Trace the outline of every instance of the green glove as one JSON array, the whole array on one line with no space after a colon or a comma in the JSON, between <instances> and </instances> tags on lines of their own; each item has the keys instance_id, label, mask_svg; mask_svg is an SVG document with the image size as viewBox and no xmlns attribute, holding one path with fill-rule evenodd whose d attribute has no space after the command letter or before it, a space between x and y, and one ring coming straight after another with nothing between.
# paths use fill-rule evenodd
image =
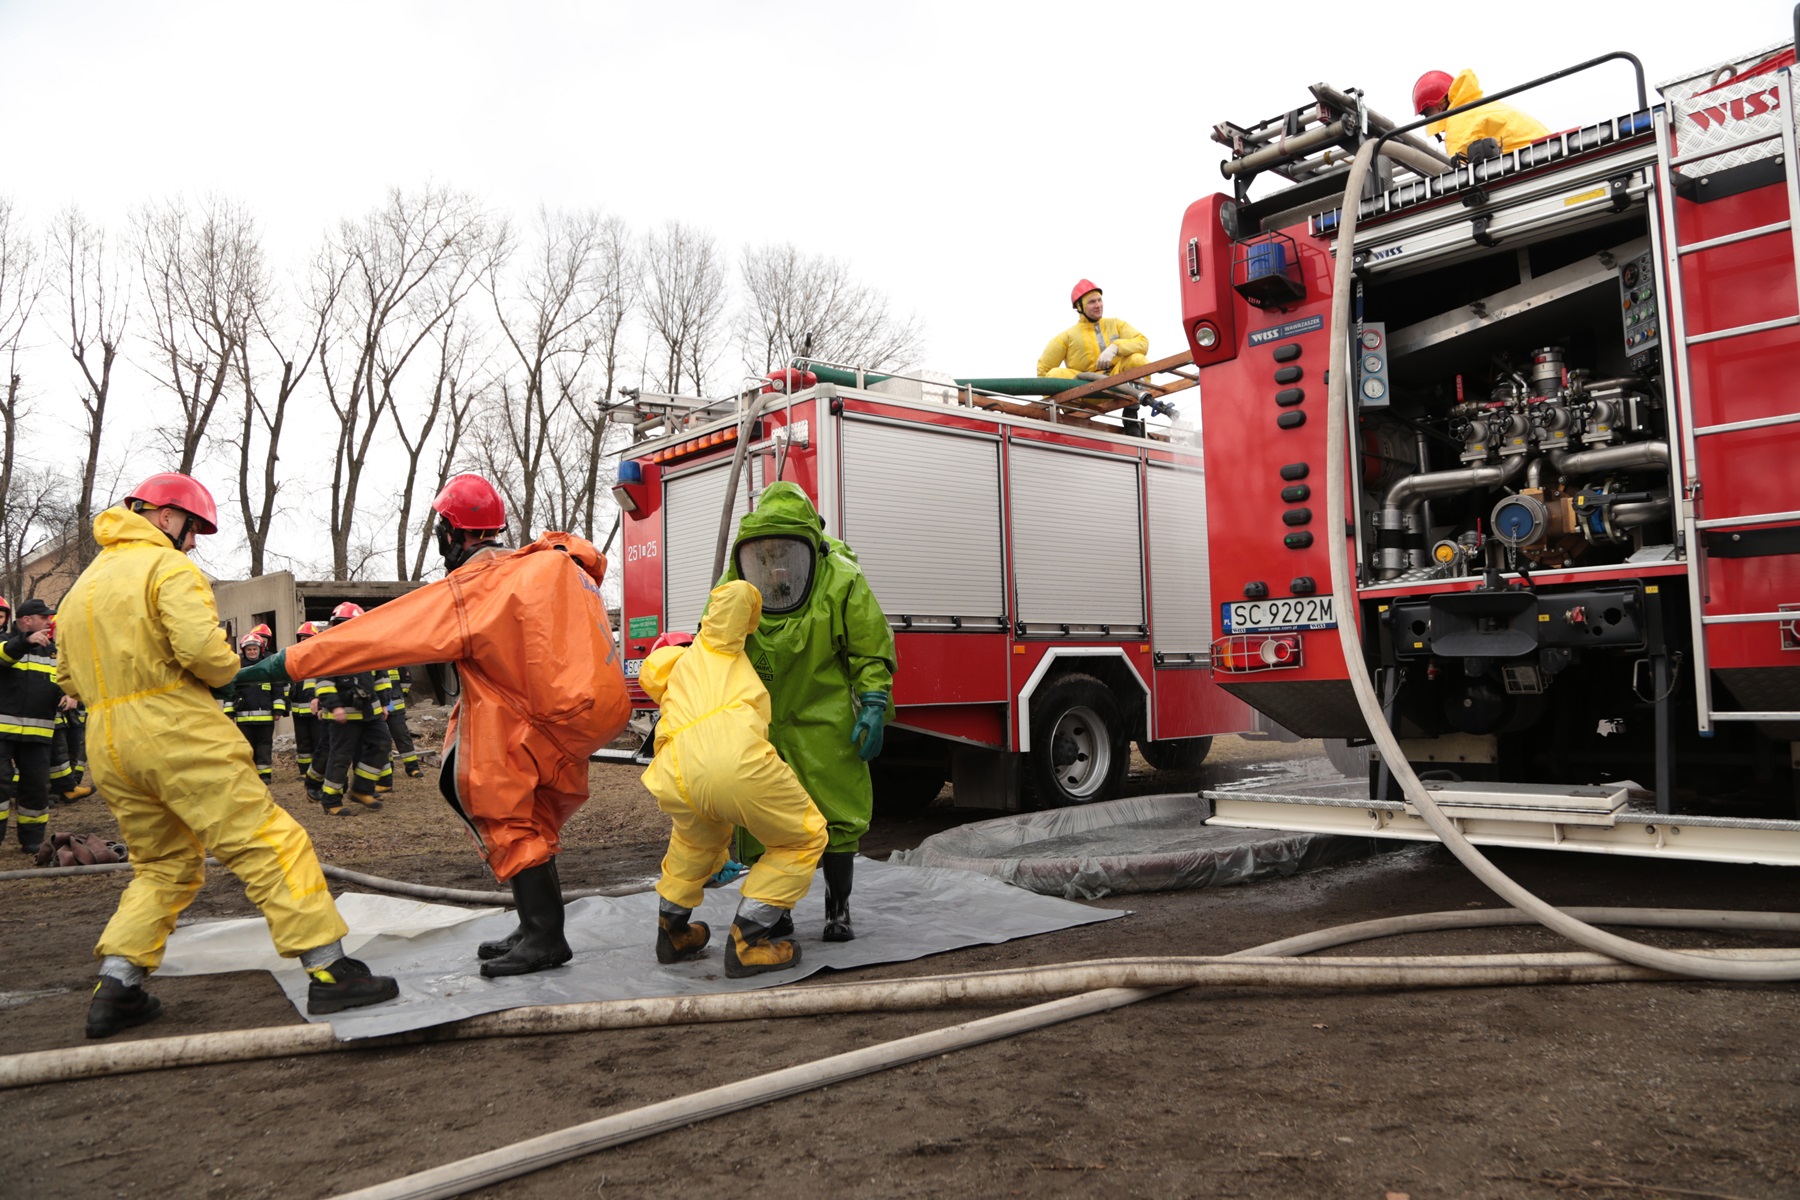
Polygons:
<instances>
[{"instance_id":1,"label":"green glove","mask_svg":"<svg viewBox=\"0 0 1800 1200\"><path fill-rule=\"evenodd\" d=\"M241 669L232 682L232 686L237 686L288 681L285 666L285 650L281 650Z\"/></svg>"},{"instance_id":2,"label":"green glove","mask_svg":"<svg viewBox=\"0 0 1800 1200\"><path fill-rule=\"evenodd\" d=\"M857 745L859 758L865 762L870 761L880 753L883 743L883 728L885 723L888 695L882 692L867 692L859 695L860 709L850 739L852 743Z\"/></svg>"}]
</instances>

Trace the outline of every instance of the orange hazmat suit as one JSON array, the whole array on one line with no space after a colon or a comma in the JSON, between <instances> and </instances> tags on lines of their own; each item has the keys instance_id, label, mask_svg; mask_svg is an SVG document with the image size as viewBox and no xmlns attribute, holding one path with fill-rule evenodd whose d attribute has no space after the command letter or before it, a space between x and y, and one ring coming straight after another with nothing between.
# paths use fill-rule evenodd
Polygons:
<instances>
[{"instance_id":1,"label":"orange hazmat suit","mask_svg":"<svg viewBox=\"0 0 1800 1200\"><path fill-rule=\"evenodd\" d=\"M606 560L590 542L568 533L547 532L522 549L485 555L435 582L298 643L286 651L285 668L291 679L305 679L407 664L450 662L457 666L463 692L450 717L444 748L454 755L456 800L497 880L506 881L557 854L559 829L588 796L589 756L624 730L631 707L600 589Z\"/></svg>"}]
</instances>

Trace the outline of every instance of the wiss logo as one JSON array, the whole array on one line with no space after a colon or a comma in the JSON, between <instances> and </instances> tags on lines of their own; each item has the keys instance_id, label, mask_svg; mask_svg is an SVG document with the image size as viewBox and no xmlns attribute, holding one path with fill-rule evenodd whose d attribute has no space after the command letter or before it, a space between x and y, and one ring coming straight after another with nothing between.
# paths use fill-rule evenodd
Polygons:
<instances>
[{"instance_id":1,"label":"wiss logo","mask_svg":"<svg viewBox=\"0 0 1800 1200\"><path fill-rule=\"evenodd\" d=\"M1779 91L1777 87L1772 86L1767 89L1714 106L1694 110L1688 115L1702 130L1724 125L1728 121L1741 121L1780 109Z\"/></svg>"}]
</instances>

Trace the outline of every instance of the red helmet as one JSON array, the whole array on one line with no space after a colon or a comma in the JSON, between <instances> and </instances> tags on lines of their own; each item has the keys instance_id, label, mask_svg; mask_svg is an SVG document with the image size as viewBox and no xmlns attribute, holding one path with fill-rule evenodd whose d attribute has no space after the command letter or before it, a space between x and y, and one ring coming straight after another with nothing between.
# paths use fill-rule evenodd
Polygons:
<instances>
[{"instance_id":1,"label":"red helmet","mask_svg":"<svg viewBox=\"0 0 1800 1200\"><path fill-rule=\"evenodd\" d=\"M1433 70L1425 73L1414 83L1412 96L1415 113L1423 116L1427 106L1440 101L1447 101L1449 89L1454 81L1452 76L1446 72Z\"/></svg>"},{"instance_id":2,"label":"red helmet","mask_svg":"<svg viewBox=\"0 0 1800 1200\"><path fill-rule=\"evenodd\" d=\"M364 615L364 609L355 603L346 601L334 608L330 618L330 624L335 625L347 620Z\"/></svg>"},{"instance_id":3,"label":"red helmet","mask_svg":"<svg viewBox=\"0 0 1800 1200\"><path fill-rule=\"evenodd\" d=\"M265 623L259 623L250 631L250 635L258 638L266 644L273 642L274 635L271 627Z\"/></svg>"},{"instance_id":4,"label":"red helmet","mask_svg":"<svg viewBox=\"0 0 1800 1200\"><path fill-rule=\"evenodd\" d=\"M304 639L313 635L319 631L316 622L307 621L301 623L296 630L296 640Z\"/></svg>"},{"instance_id":5,"label":"red helmet","mask_svg":"<svg viewBox=\"0 0 1800 1200\"><path fill-rule=\"evenodd\" d=\"M177 473L160 473L148 477L126 495L126 503L136 501L152 507L172 506L187 512L197 519L195 532L208 535L217 533L217 509L211 493L193 477Z\"/></svg>"},{"instance_id":6,"label":"red helmet","mask_svg":"<svg viewBox=\"0 0 1800 1200\"><path fill-rule=\"evenodd\" d=\"M1077 281L1071 292L1071 306L1080 309L1082 298L1088 293L1103 290L1089 279L1084 278Z\"/></svg>"},{"instance_id":7,"label":"red helmet","mask_svg":"<svg viewBox=\"0 0 1800 1200\"><path fill-rule=\"evenodd\" d=\"M240 637L238 645L240 653L248 646L253 643L263 650L268 649L268 641L254 630Z\"/></svg>"},{"instance_id":8,"label":"red helmet","mask_svg":"<svg viewBox=\"0 0 1800 1200\"><path fill-rule=\"evenodd\" d=\"M670 646L684 646L693 644L694 638L690 633L675 631L667 631L656 638L649 647L649 653L653 653L658 650Z\"/></svg>"},{"instance_id":9,"label":"red helmet","mask_svg":"<svg viewBox=\"0 0 1800 1200\"><path fill-rule=\"evenodd\" d=\"M0 597L0 611L5 611L9 616L11 613L11 605L4 597Z\"/></svg>"},{"instance_id":10,"label":"red helmet","mask_svg":"<svg viewBox=\"0 0 1800 1200\"><path fill-rule=\"evenodd\" d=\"M504 499L488 480L477 474L461 474L450 478L431 505L455 529L482 531L503 529L506 523Z\"/></svg>"}]
</instances>

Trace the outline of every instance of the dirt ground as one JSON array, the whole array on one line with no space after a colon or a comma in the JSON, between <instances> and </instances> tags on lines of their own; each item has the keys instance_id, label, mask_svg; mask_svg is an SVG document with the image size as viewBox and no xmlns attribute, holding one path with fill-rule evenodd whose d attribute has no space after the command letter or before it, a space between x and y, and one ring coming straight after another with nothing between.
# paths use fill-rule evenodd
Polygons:
<instances>
[{"instance_id":1,"label":"dirt ground","mask_svg":"<svg viewBox=\"0 0 1800 1200\"><path fill-rule=\"evenodd\" d=\"M1795 987L1666 983L1388 993L1183 992L805 1094L577 1160L471 1194L510 1200L574 1196L1139 1197L1792 1197L1800 1194L1800 1073L1794 1051L1800 996ZM999 1011L956 1010L437 1044L42 1085L1 1095L8 1133L0 1197L327 1197L615 1112ZM1315 928L1381 916L1496 904L1440 847L1419 846L1313 873L1235 888L1107 898L1098 905L1131 913L1119 921L835 977L870 979L1133 955L1225 953ZM90 948L125 882L122 876L0 882L0 1050L9 1053L78 1045L92 970ZM1494 856L1503 868L1558 903L1794 910L1800 898L1793 871L1520 852ZM303 820L327 862L429 884L486 886L485 873L427 779L404 780L382 813L333 820L302 799L288 757L280 762L277 796ZM661 854L662 820L629 768L595 767L593 800L564 831L566 887L648 880ZM164 1018L120 1038L167 1037L299 1022L267 973L155 980ZM1535 929L1434 935L1360 947L1367 954L1559 949L1558 939ZM1222 739L1202 781L1169 779L1136 764L1133 792L1186 790L1251 762L1316 752L1310 747ZM878 819L863 851L878 857L952 824L991 815L941 804L912 820ZM217 874L193 906L196 918L253 915L233 879ZM51 828L111 833L104 806L89 800L55 810ZM1754 937L1644 933L1665 945L1759 945ZM24 865L9 838L0 870Z\"/></svg>"}]
</instances>

